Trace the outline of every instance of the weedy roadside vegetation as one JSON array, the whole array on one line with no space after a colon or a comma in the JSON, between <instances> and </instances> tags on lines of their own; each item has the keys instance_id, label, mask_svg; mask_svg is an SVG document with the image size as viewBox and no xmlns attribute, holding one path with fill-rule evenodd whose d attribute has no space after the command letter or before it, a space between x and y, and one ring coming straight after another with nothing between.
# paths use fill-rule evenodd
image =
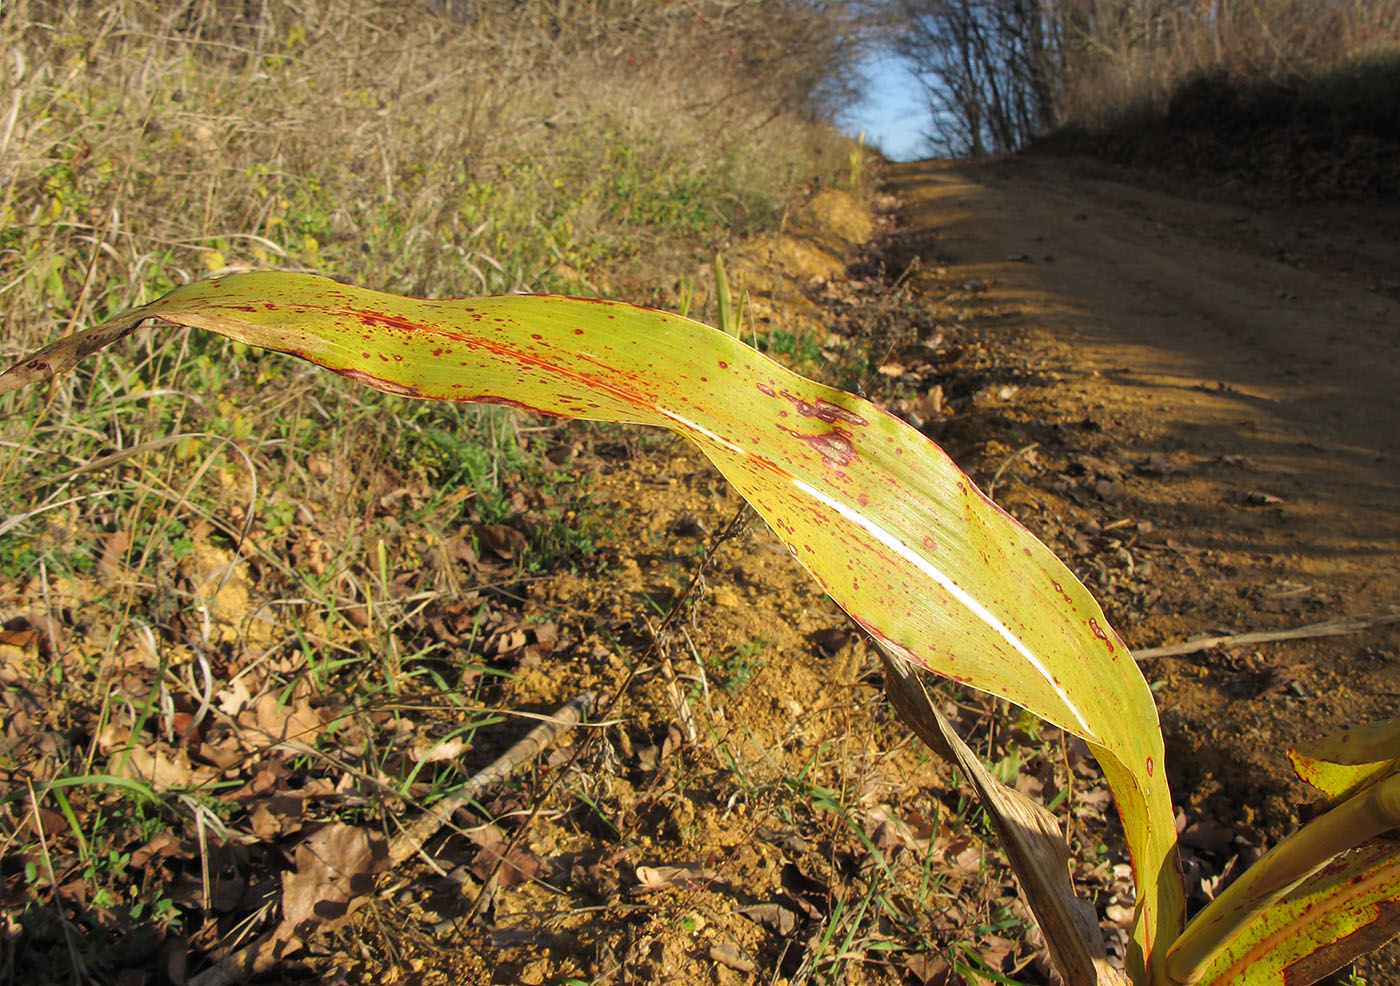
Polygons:
<instances>
[{"instance_id":1,"label":"weedy roadside vegetation","mask_svg":"<svg viewBox=\"0 0 1400 986\"><path fill-rule=\"evenodd\" d=\"M436 798L463 780L452 758L499 721L492 691L527 651L536 662L554 645L547 616L523 614L521 589L543 573L610 565L598 544L617 525L574 457L625 454L640 440L612 429L546 427L499 408L403 401L252 353L239 344L195 334L143 343L51 393L42 407L7 404L0 439L0 637L3 900L11 975L33 983L82 973L104 979L174 946L198 957L241 940L229 917L263 909L274 842L325 821L378 819ZM7 357L205 275L276 266L434 297L547 290L669 304L672 284L704 282L707 260L741 238L773 228L824 184L854 185L849 146L821 121L840 94L828 89L850 57L839 19L796 4L734 9L726 3L371 5L332 1L303 4L6 3L0 23L0 311ZM195 885L174 885L194 858Z\"/></svg>"}]
</instances>

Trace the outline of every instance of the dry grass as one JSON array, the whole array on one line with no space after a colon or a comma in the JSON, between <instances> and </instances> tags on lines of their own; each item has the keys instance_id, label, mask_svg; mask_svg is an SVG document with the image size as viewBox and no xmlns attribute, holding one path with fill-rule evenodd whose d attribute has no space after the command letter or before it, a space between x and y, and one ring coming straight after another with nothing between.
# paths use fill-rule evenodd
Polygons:
<instances>
[{"instance_id":1,"label":"dry grass","mask_svg":"<svg viewBox=\"0 0 1400 986\"><path fill-rule=\"evenodd\" d=\"M1285 0L1265 4L1228 0L1205 0L1192 4L1121 3L1116 0L1087 0L1067 7L1060 24L1067 48L1064 89L1058 118L1066 124L1091 129L1112 126L1124 117L1163 112L1173 94L1193 78L1214 77L1282 83L1326 73L1350 62L1370 60L1400 47L1400 4L1394 0L1347 0L1323 5L1311 0Z\"/></svg>"}]
</instances>

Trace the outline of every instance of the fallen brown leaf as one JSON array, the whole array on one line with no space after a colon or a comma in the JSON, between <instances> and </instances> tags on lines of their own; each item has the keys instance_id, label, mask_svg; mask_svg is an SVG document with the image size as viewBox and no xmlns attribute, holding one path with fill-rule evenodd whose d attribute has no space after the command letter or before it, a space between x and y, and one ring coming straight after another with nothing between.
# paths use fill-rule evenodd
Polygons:
<instances>
[{"instance_id":1,"label":"fallen brown leaf","mask_svg":"<svg viewBox=\"0 0 1400 986\"><path fill-rule=\"evenodd\" d=\"M756 968L754 961L749 957L736 945L725 943L711 946L708 953L712 960L737 971L745 973L753 973Z\"/></svg>"},{"instance_id":2,"label":"fallen brown leaf","mask_svg":"<svg viewBox=\"0 0 1400 986\"><path fill-rule=\"evenodd\" d=\"M635 871L639 886L633 889L633 893L647 893L673 887L703 886L717 879L719 874L698 864L685 864L683 865L638 866Z\"/></svg>"},{"instance_id":3,"label":"fallen brown leaf","mask_svg":"<svg viewBox=\"0 0 1400 986\"><path fill-rule=\"evenodd\" d=\"M298 845L295 854L296 869L283 875L282 909L285 927L296 936L306 938L344 919L358 899L373 888L372 875L380 869L387 856L387 848L383 838L372 837L367 830L337 822L322 828Z\"/></svg>"},{"instance_id":4,"label":"fallen brown leaf","mask_svg":"<svg viewBox=\"0 0 1400 986\"><path fill-rule=\"evenodd\" d=\"M799 916L792 910L777 903L768 903L755 905L739 909L737 913L785 937L791 934L796 928Z\"/></svg>"}]
</instances>

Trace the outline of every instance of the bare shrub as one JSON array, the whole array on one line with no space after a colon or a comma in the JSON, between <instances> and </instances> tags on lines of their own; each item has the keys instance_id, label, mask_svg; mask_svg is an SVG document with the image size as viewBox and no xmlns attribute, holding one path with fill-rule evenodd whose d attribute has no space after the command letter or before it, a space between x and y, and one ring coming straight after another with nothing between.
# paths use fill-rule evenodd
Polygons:
<instances>
[{"instance_id":1,"label":"bare shrub","mask_svg":"<svg viewBox=\"0 0 1400 986\"><path fill-rule=\"evenodd\" d=\"M1091 130L1112 125L1127 117L1164 112L1174 93L1190 80L1204 77L1287 84L1321 74L1400 49L1400 0L1279 0L1265 4L1233 0L895 0L900 25L897 46L914 67L925 88L931 109L931 142L938 152L976 155L1014 150L1054 126L1067 124Z\"/></svg>"},{"instance_id":2,"label":"bare shrub","mask_svg":"<svg viewBox=\"0 0 1400 986\"><path fill-rule=\"evenodd\" d=\"M1117 0L1076 0L1059 8L1066 53L1059 119L1091 127L1108 123L1127 112L1164 109L1174 90L1193 77L1222 74L1232 78L1280 81L1331 67L1348 58L1369 55L1400 44L1400 4L1393 0L1347 0L1322 4L1309 0L1283 0L1265 5L1239 0L1199 0L1186 4L1155 2L1125 4Z\"/></svg>"}]
</instances>

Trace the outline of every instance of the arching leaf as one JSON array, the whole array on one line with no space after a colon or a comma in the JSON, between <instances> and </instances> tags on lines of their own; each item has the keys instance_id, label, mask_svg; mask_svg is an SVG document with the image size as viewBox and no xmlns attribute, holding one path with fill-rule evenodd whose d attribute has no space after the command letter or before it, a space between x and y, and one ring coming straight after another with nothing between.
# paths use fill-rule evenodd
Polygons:
<instances>
[{"instance_id":1,"label":"arching leaf","mask_svg":"<svg viewBox=\"0 0 1400 986\"><path fill-rule=\"evenodd\" d=\"M940 448L919 432L857 396L802 378L725 333L668 313L616 303L550 296L513 296L441 301L401 298L306 275L262 271L193 283L141 308L46 348L0 377L0 392L63 369L150 318L214 331L246 343L302 357L364 384L407 397L501 404L554 415L665 426L692 440L742 493L825 591L890 651L930 670L1011 701L1087 740L1113 788L1138 877L1139 901L1130 974L1145 961L1158 970L1162 951L1180 930L1184 908L1156 706L1132 656L1089 593L1051 551L977 489Z\"/></svg>"}]
</instances>

